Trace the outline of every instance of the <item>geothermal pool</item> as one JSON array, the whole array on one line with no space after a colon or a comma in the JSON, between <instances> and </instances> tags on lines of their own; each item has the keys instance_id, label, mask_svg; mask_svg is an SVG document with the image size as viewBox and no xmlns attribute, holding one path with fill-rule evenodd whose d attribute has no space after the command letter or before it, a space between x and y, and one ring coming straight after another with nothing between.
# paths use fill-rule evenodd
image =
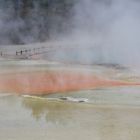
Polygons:
<instances>
[{"instance_id":1,"label":"geothermal pool","mask_svg":"<svg viewBox=\"0 0 140 140\"><path fill-rule=\"evenodd\" d=\"M73 140L71 139L83 140L87 139L92 140L125 140L123 139L132 140L138 140L140 137L140 86L120 86L118 87L113 87L99 88L87 90L72 91L64 92L59 92L54 94L50 94L41 96L24 95L13 93L0 93L0 139L5 140L39 140L37 139L46 140L46 139L53 140ZM42 61L3 61L0 63L1 73L19 72L32 71L40 71L56 69L61 69L66 70L72 67L70 66L65 67L65 65L54 63L50 63ZM72 66L74 70L87 70L91 71L95 74L104 77L108 76L108 78L117 80L120 79L124 81L135 82L139 82L139 72L128 68L121 68L101 66L95 65L97 66L86 66L86 69L85 66ZM77 102L82 99L87 102Z\"/></svg>"},{"instance_id":2,"label":"geothermal pool","mask_svg":"<svg viewBox=\"0 0 140 140\"><path fill-rule=\"evenodd\" d=\"M89 103L78 103L70 101L58 101L57 98L67 96L64 94L60 94L52 95L41 98L25 97L14 95L7 94L0 97L0 139L7 140L36 140L40 139L45 140L47 139L52 140L70 140L74 139L83 140L87 139L102 140L110 139L111 140L122 140L126 139L133 140L138 140L140 137L140 100L139 102L140 96L139 89L131 88L127 88L123 89L114 89L87 91L83 91L76 93L69 93L68 97L78 98L80 97L89 99ZM54 98L54 100L50 100L50 98Z\"/></svg>"}]
</instances>

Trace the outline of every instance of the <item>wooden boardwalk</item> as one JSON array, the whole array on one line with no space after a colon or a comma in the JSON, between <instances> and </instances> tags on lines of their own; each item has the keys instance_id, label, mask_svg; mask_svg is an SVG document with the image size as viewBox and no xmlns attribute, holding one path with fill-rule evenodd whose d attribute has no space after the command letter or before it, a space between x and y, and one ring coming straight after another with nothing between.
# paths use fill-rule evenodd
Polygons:
<instances>
[{"instance_id":1,"label":"wooden boardwalk","mask_svg":"<svg viewBox=\"0 0 140 140\"><path fill-rule=\"evenodd\" d=\"M95 44L86 45L82 44L83 45L76 43L64 43L58 42L56 43L38 43L26 45L16 45L2 46L0 49L0 56L1 58L14 59L34 59L34 56L40 56L40 57L45 54L47 55L48 54L52 52L56 52L61 50L64 51L69 51L77 49L77 50L81 51L81 49L97 49L97 47L98 47L99 50L99 46L97 46Z\"/></svg>"}]
</instances>

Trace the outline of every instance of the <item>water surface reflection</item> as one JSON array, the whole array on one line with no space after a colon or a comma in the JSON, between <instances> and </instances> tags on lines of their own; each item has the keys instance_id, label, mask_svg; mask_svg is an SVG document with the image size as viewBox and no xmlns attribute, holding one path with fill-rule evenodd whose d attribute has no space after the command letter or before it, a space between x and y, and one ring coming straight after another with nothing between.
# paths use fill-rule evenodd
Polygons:
<instances>
[{"instance_id":1,"label":"water surface reflection","mask_svg":"<svg viewBox=\"0 0 140 140\"><path fill-rule=\"evenodd\" d=\"M92 140L125 140L123 139L132 140L138 140L140 137L140 108L139 104L131 104L135 99L139 100L140 95L135 92L132 99L132 94L127 96L123 94L122 96L115 94L110 97L109 90L104 93L99 95L100 89L97 95L97 92L85 96L86 98L90 96L90 101L97 99L97 102L89 103L78 103L62 101L50 101L45 97L40 99L38 98L27 98L19 96L13 96L13 95L2 97L0 99L0 139L9 140L35 140L39 139L46 140L46 139L53 140L71 140L76 138L78 140L83 140L87 139ZM74 97L84 96L84 93L77 93L77 95L73 95L73 92L68 95ZM59 96L64 96L64 94L60 94L56 95L53 95L54 97ZM126 104L121 104L123 99ZM105 100L104 104L100 103ZM128 102L130 103L128 106ZM120 98L120 105L119 103Z\"/></svg>"}]
</instances>

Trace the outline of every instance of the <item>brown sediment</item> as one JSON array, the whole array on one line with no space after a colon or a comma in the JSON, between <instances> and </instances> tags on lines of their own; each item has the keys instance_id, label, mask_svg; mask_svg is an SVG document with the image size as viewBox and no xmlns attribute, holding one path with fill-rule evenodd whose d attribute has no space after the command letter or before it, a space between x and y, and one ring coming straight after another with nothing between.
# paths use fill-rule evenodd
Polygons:
<instances>
[{"instance_id":1,"label":"brown sediment","mask_svg":"<svg viewBox=\"0 0 140 140\"><path fill-rule=\"evenodd\" d=\"M73 91L77 90L90 89L105 87L124 86L136 85L140 85L140 83L133 83L122 81L109 80L109 79L99 77L90 73L70 72L57 71L47 72L44 71L40 72L23 72L8 74L0 74L0 92L10 92L21 94L32 94L38 95L54 93L59 92Z\"/></svg>"}]
</instances>

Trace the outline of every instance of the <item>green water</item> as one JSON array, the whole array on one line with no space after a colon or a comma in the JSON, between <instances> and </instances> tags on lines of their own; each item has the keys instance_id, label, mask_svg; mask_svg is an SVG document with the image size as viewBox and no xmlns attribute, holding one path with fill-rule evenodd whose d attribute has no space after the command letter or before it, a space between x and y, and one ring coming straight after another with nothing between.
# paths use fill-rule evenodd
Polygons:
<instances>
[{"instance_id":1,"label":"green water","mask_svg":"<svg viewBox=\"0 0 140 140\"><path fill-rule=\"evenodd\" d=\"M140 87L120 87L118 88L111 88L90 90L74 92L64 93L59 93L51 95L39 97L24 96L19 96L11 94L0 94L0 140L76 140L139 140L140 138ZM120 79L130 81L140 81L139 71L133 71L126 69L117 69L112 67L94 66L77 66L65 65L53 63L49 63L45 61L12 61L1 61L0 65L1 73L32 71L42 71L63 69L68 70L86 71L92 72L96 75L105 76L111 79ZM87 101L82 103L74 102L82 98ZM60 98L69 98L73 100L60 100Z\"/></svg>"},{"instance_id":2,"label":"green water","mask_svg":"<svg viewBox=\"0 0 140 140\"><path fill-rule=\"evenodd\" d=\"M67 93L61 93L37 98L35 97L26 97L7 94L1 94L0 101L0 140L57 140L71 140L75 139L80 140L136 140L140 139L140 89L132 87L127 87L125 88L101 89L95 90L83 91ZM84 103L79 103L71 101L62 101L56 100L62 97L70 97L74 99L80 97L88 99L88 102Z\"/></svg>"}]
</instances>

